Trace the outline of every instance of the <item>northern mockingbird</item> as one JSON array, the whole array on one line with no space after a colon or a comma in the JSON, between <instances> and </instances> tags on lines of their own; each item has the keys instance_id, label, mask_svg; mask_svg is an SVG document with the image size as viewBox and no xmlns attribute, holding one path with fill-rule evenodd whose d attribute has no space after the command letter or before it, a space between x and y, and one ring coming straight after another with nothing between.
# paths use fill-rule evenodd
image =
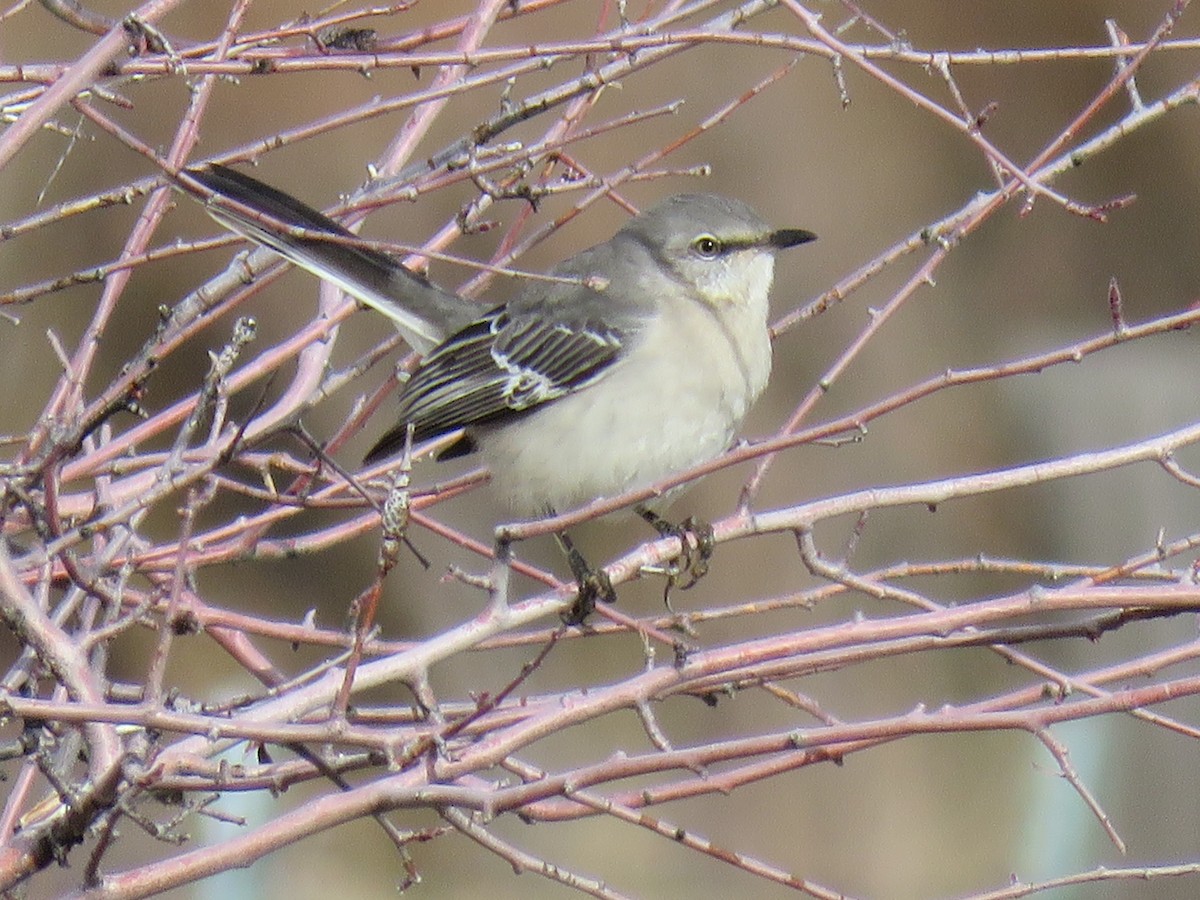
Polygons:
<instances>
[{"instance_id":1,"label":"northern mockingbird","mask_svg":"<svg viewBox=\"0 0 1200 900\"><path fill-rule=\"evenodd\" d=\"M481 450L500 500L518 517L537 517L647 486L718 456L729 447L747 411L766 386L772 362L767 320L775 252L816 239L808 230L770 228L747 204L712 194L677 195L630 219L613 237L552 267L549 280L528 280L513 301L489 309L436 286L302 202L238 171L214 165L185 171L211 193L206 208L221 223L321 277L389 317L423 359L400 393L398 422L366 455L371 463L403 448L411 424L415 442L461 430L461 437L438 455L442 460ZM613 588L589 569L569 542L563 542L582 593L574 620L587 614L596 595L611 601ZM657 516L662 499L637 510L664 534L678 533Z\"/></svg>"}]
</instances>

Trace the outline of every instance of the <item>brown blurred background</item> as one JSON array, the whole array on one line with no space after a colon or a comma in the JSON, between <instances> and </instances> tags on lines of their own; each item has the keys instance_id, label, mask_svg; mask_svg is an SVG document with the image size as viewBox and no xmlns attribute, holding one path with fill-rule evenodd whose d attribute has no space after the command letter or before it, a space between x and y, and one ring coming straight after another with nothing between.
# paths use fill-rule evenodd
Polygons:
<instances>
[{"instance_id":1,"label":"brown blurred background","mask_svg":"<svg viewBox=\"0 0 1200 900\"><path fill-rule=\"evenodd\" d=\"M886 899L946 896L1096 867L1200 859L1196 744L1132 719L1113 717L1055 731L1130 847L1120 857L1043 748L1027 734L986 734L912 739L719 796L650 810L715 841L852 894ZM1194 109L1183 109L1147 127L1054 185L1084 204L1136 193L1138 201L1101 226L1041 199L1024 218L1012 204L969 239L858 360L816 412L825 419L943 370L1011 359L1109 329L1108 281L1117 278L1131 322L1189 305L1200 282L1200 150ZM669 166L712 165L705 183L670 178L624 189L638 205L697 186L744 198L774 224L812 229L821 241L780 258L774 300L780 315L815 297L876 254L995 185L981 154L958 133L846 64L850 106L843 109L828 62L814 58L666 161ZM1186 332L1105 353L1073 368L942 395L874 425L859 445L801 448L777 462L759 505L769 508L867 486L933 479L1135 440L1196 419L1195 338ZM939 508L876 513L853 561L861 569L892 561L982 555L1111 564L1195 528L1200 500L1149 466ZM1113 17L1135 41L1151 33L1170 5L1156 0L953 2L894 0L862 6L921 50L1105 45L1104 18ZM642 898L790 895L639 830L603 819L551 827L502 820L491 827L519 846ZM596 172L609 172L684 132L788 59L786 52L712 46L686 52L602 96L594 120L683 98L680 114L572 148ZM1111 60L958 67L954 73L972 108L996 102L985 135L1019 163L1040 151L1112 76ZM280 898L387 897L399 875L396 857L373 825L358 822L274 855L255 867L171 896ZM794 686L850 720L981 698L1026 680L980 649L925 656L823 675ZM202 129L201 154L213 154L370 98L413 89L409 70L251 78L223 85ZM202 591L215 601L298 619L312 607L325 625L337 625L374 562L376 534L329 555L201 573ZM63 135L44 132L0 176L0 223L60 201L152 174L147 162L85 124L73 147ZM73 348L100 290L92 286L63 291L15 311L21 324L0 323L0 433L21 434L34 422L60 370L44 332ZM910 260L778 341L772 386L746 426L747 436L769 435L913 268ZM356 187L404 119L393 115L267 155L255 174L322 207ZM140 208L136 202L0 244L0 292L114 257ZM393 579L381 626L391 638L430 635L472 615L481 599L473 590L441 579L447 565L477 563L426 534L416 541L434 563L428 573L408 559ZM414 850L425 880L412 897L560 897L566 890L530 874L515 877L501 861L458 837ZM676 608L785 593L812 583L788 540L767 539L720 547L710 575L692 593L675 595ZM158 305L171 304L230 260L228 249L148 267L134 277L97 371L110 376L153 330ZM0 27L0 64L70 59L91 43L34 5ZM1035 648L1051 664L1073 672L1183 639L1196 623L1181 617L1103 639ZM113 114L152 146L170 139L187 98L183 80L125 87L137 108ZM419 243L473 197L466 186L372 216L367 233ZM314 310L315 281L293 272L252 302L264 348L289 333ZM495 27L489 46L590 36L600 5L577 2ZM640 664L634 639L561 653L538 679L572 681L571 666L600 682ZM678 742L764 727L761 709L743 719L736 702L664 716ZM612 205L598 207L520 261L535 270L606 236L622 219ZM250 685L200 638L176 649L175 676L194 695L204 683L190 666L209 672L213 696ZM158 379L147 402L156 408L189 391L230 328L226 321L172 364L176 381ZM433 153L496 109L498 89L459 96L418 152ZM1158 53L1137 80L1146 102L1196 76L1197 52ZM676 508L708 517L728 512L748 469L711 477ZM1053 897L1195 897L1197 879L1090 886ZM161 24L167 33L198 41L219 32L225 4L190 4ZM482 495L441 507L446 520L485 540L498 513ZM603 560L645 538L636 524L584 528L578 539ZM346 364L374 343L383 321L364 311L343 327L334 360ZM472 3L428 2L378 25L384 31L414 30ZM217 233L200 211L181 200L157 241ZM436 690L459 697L498 656L433 673ZM300 4L262 0L252 6L247 29L289 20L306 11ZM950 102L937 74L890 62L887 70L942 102ZM320 437L343 421L354 395L319 406L305 422ZM624 609L653 610L662 586L649 580L621 590ZM131 829L111 864L132 865L160 855ZM977 579L928 585L943 603L987 595ZM842 604L803 615L815 623L895 610ZM500 230L459 240L454 251L487 260ZM799 23L784 9L753 20L753 30L799 32ZM605 746L646 746L632 715L621 734L591 734ZM223 807L260 820L276 808L263 798L227 799ZM824 552L837 557L853 523L818 532ZM542 747L538 765L564 765L579 749ZM1123 95L1088 126L1093 132L1128 110ZM385 423L382 419L344 454L351 466ZM557 72L516 83L519 98L561 77ZM223 840L232 827L196 825L196 840ZM435 263L434 278L450 284L470 274ZM552 547L529 546L520 552L554 566ZM1200 32L1196 11L1187 12L1175 35ZM1190 722L1200 711L1192 701L1167 711ZM828 26L847 15L836 3L822 3ZM514 201L488 213L503 223L519 210ZM859 26L846 39L882 42ZM993 594L1020 587L996 578ZM116 16L123 4L93 4ZM527 654L510 654L514 674Z\"/></svg>"}]
</instances>

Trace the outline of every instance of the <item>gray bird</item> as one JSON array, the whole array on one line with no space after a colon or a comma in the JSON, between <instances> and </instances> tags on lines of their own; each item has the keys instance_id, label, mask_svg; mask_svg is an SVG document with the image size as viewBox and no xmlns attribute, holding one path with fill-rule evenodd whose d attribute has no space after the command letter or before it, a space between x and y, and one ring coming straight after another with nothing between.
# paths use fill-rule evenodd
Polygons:
<instances>
[{"instance_id":1,"label":"gray bird","mask_svg":"<svg viewBox=\"0 0 1200 900\"><path fill-rule=\"evenodd\" d=\"M434 285L385 254L366 246L339 224L292 197L230 168L215 165L185 171L212 195L184 186L205 199L209 213L227 227L273 250L388 316L423 359L400 393L398 421L366 455L370 463L402 449L411 424L415 442L461 430L461 436L438 456L445 459L481 450L500 500L517 516L533 518L645 487L716 457L729 447L749 408L766 386L772 362L767 320L775 252L814 240L813 233L798 229L772 230L746 203L712 194L679 194L634 217L605 242L574 255L548 271L554 280L528 280L511 302L488 309ZM561 539L582 593L568 621L582 621L598 596L609 601L615 596L603 573L592 572L564 535ZM666 497L637 508L662 534L678 534L687 553L687 538L657 515Z\"/></svg>"}]
</instances>

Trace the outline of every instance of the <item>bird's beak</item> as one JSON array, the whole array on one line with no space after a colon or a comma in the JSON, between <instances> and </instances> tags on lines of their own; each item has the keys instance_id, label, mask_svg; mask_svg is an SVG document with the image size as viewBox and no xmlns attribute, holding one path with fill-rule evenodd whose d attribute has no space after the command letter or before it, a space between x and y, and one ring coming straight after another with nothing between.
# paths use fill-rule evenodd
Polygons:
<instances>
[{"instance_id":1,"label":"bird's beak","mask_svg":"<svg viewBox=\"0 0 1200 900\"><path fill-rule=\"evenodd\" d=\"M766 239L765 244L774 249L780 250L817 240L817 235L804 229L781 229L771 232Z\"/></svg>"}]
</instances>

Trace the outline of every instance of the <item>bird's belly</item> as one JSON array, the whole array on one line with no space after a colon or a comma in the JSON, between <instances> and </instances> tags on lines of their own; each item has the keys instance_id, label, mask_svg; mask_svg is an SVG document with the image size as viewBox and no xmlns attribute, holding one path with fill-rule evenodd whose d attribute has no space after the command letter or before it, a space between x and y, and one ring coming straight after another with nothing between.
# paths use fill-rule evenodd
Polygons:
<instances>
[{"instance_id":1,"label":"bird's belly","mask_svg":"<svg viewBox=\"0 0 1200 900\"><path fill-rule=\"evenodd\" d=\"M651 485L671 475L714 458L728 448L748 408L761 389L761 384L746 385L745 374L732 362L691 359L684 365L667 368L674 373L672 385L644 384L644 371L618 366L599 383L528 413L516 428L502 427L479 434L498 498L516 515L533 518L551 508L560 511ZM670 402L655 400L656 396L670 396Z\"/></svg>"}]
</instances>

